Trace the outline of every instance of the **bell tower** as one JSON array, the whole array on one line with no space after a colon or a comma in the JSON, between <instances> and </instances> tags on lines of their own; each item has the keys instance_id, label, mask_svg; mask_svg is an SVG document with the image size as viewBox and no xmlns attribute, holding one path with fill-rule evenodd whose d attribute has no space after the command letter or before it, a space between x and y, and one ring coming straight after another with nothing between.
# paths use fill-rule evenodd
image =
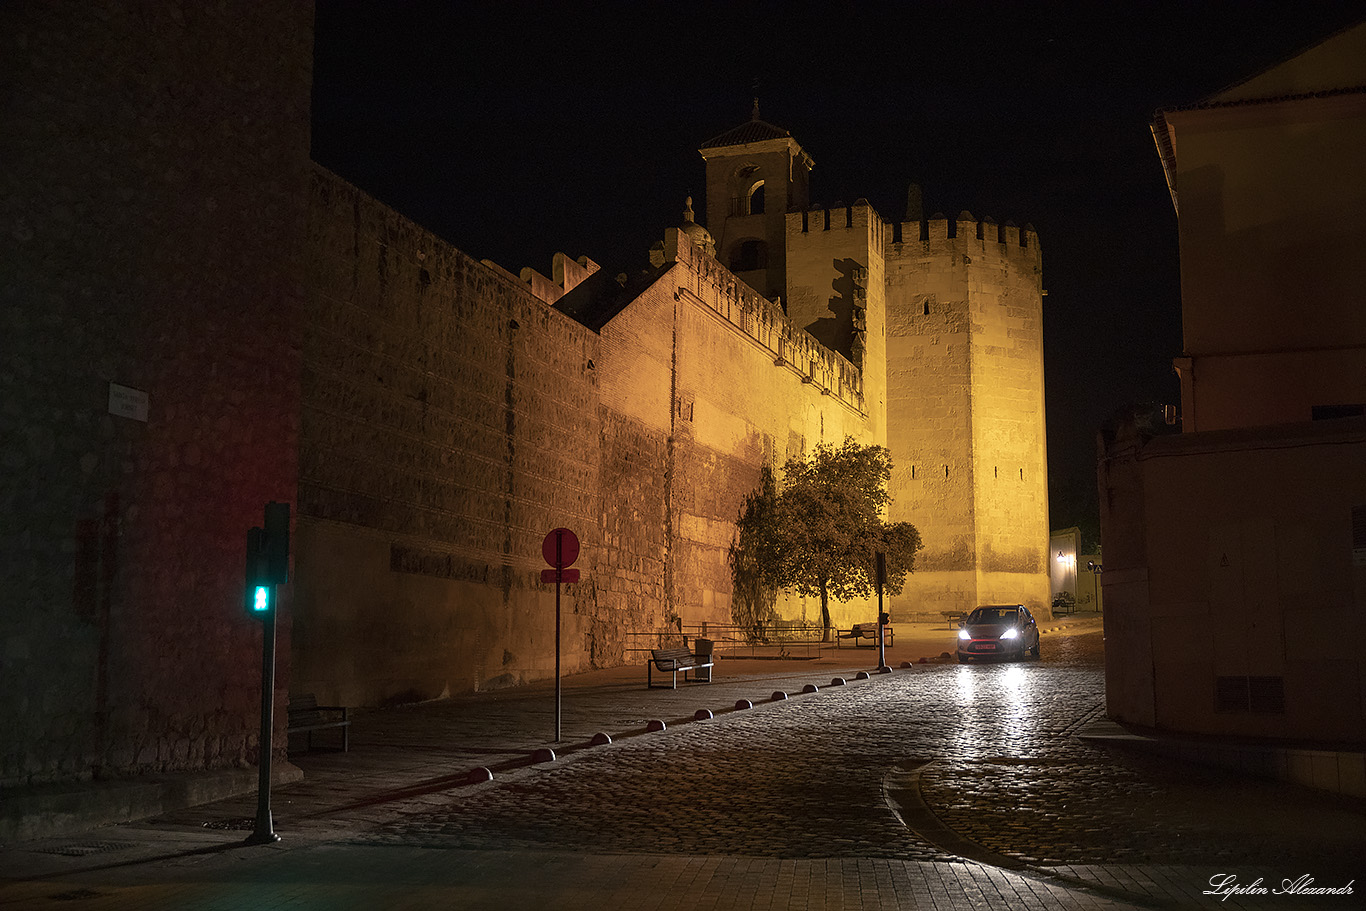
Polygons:
<instances>
[{"instance_id":1,"label":"bell tower","mask_svg":"<svg viewBox=\"0 0 1366 911\"><path fill-rule=\"evenodd\" d=\"M750 120L704 142L698 150L706 162L706 225L716 243L716 258L729 270L767 298L781 297L786 291L785 215L790 209L807 207L809 200L809 175L814 163L787 131L760 119L756 97Z\"/></svg>"}]
</instances>

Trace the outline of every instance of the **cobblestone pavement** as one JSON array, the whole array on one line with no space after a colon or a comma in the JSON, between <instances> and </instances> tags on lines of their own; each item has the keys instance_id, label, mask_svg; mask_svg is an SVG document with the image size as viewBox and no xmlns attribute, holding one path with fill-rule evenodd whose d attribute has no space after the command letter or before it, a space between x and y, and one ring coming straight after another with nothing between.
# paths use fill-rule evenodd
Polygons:
<instances>
[{"instance_id":1,"label":"cobblestone pavement","mask_svg":"<svg viewBox=\"0 0 1366 911\"><path fill-rule=\"evenodd\" d=\"M630 741L532 777L412 812L360 839L365 843L475 849L511 846L631 854L653 853L788 858L875 858L945 862L970 858L1066 885L1088 884L1099 895L1142 902L1171 891L1160 876L1106 873L1111 865L1207 870L1166 898L1195 901L1211 875L1235 875L1243 884L1314 876L1319 885L1343 886L1364 870L1366 819L1360 804L1303 789L1113 752L1071 736L1103 709L1102 640L1099 633L1058 640L1044 662L933 666L905 672L872 686L826 687L816 695L766 707L740 725L712 719L661 738ZM1251 896L1248 907L1264 907L1272 898ZM1239 903L1215 896L1205 900L1235 907Z\"/></svg>"},{"instance_id":2,"label":"cobblestone pavement","mask_svg":"<svg viewBox=\"0 0 1366 911\"><path fill-rule=\"evenodd\" d=\"M525 751L544 745L544 735L528 733L534 701L512 694L447 704L362 719L349 754L309 754L306 781L276 796L278 845L242 849L240 826L253 803L230 801L73 839L0 850L0 909L72 906L83 909L295 907L436 908L867 909L1295 907L1366 908L1366 809L1361 802L1115 751L1073 736L1100 712L1103 698L1102 635L1095 632L1045 637L1043 661L1000 664L927 664L801 694L816 673L760 675L691 690L643 692L639 679L578 688L566 707L566 742L583 742L597 729L630 734L602 747L563 751L556 762L528 764ZM495 770L494 780L474 785L452 763L452 746ZM1351 894L1269 894L1306 875L1315 887L1351 887ZM744 710L716 707L717 698L745 691L757 705ZM645 706L669 723L664 732L645 733ZM705 697L716 717L693 720L691 709ZM1217 876L1231 895L1206 894ZM787 700L766 699L776 689L793 695Z\"/></svg>"}]
</instances>

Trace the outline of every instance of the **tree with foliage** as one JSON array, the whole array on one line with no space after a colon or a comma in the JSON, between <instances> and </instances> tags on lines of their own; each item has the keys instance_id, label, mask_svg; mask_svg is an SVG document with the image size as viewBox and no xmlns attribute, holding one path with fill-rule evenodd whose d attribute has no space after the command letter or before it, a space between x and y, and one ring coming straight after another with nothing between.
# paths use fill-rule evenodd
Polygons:
<instances>
[{"instance_id":1,"label":"tree with foliage","mask_svg":"<svg viewBox=\"0 0 1366 911\"><path fill-rule=\"evenodd\" d=\"M821 620L828 639L831 628L828 600L868 596L873 592L876 552L885 553L885 593L898 594L921 546L919 533L909 522L885 523L881 514L891 500L886 488L893 462L886 447L860 444L848 437L840 447L820 444L809 457L790 459L784 467L784 487L776 496L762 489L749 497L739 520L737 541L750 577L770 590L791 587L804 596L821 597ZM732 548L732 569L737 566Z\"/></svg>"},{"instance_id":2,"label":"tree with foliage","mask_svg":"<svg viewBox=\"0 0 1366 911\"><path fill-rule=\"evenodd\" d=\"M737 525L737 534L729 553L732 578L732 620L744 630L750 642L761 641L763 625L774 617L777 590L768 567L776 565L778 542L772 537L773 513L777 504L776 484L772 470L766 466L762 469L759 489L748 495Z\"/></svg>"}]
</instances>

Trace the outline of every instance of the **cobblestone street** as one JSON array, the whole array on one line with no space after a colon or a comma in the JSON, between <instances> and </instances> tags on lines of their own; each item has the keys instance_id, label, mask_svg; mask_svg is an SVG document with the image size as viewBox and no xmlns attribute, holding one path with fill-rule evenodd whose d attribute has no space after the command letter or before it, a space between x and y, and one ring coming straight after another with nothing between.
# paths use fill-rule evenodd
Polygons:
<instances>
[{"instance_id":1,"label":"cobblestone street","mask_svg":"<svg viewBox=\"0 0 1366 911\"><path fill-rule=\"evenodd\" d=\"M1094 623L1044 638L1042 660L995 664L922 663L867 679L836 685L815 661L747 675L766 662L734 662L717 684L647 691L632 669L570 682L565 743L556 762L534 761L530 752L543 743L544 697L528 690L486 695L361 716L351 752L301 755L307 779L275 795L280 844L250 848L240 845L255 800L236 799L98 831L85 839L57 839L0 849L0 908L50 907L58 899L83 909L293 907L473 908L836 909L1362 907L1364 811L1360 801L1134 754L1075 736L1103 713L1103 640ZM496 769L493 780L477 784L454 765L463 755ZM1272 894L1299 880L1304 887L1350 887L1348 894ZM580 743L614 723L615 743L589 748ZM670 720L665 731L646 732L644 709ZM845 651L834 660L867 661L876 653ZM738 693L748 693L753 708L732 707Z\"/></svg>"},{"instance_id":2,"label":"cobblestone street","mask_svg":"<svg viewBox=\"0 0 1366 911\"><path fill-rule=\"evenodd\" d=\"M689 726L666 737L630 740L519 782L463 795L443 807L421 809L363 838L362 842L474 849L509 846L637 854L654 852L794 858L892 858L908 860L1004 859L1071 878L1083 867L1112 864L1196 866L1278 881L1308 873L1321 882L1346 883L1362 870L1362 809L1328 795L1181 764L1163 763L1091 745L1073 735L1103 710L1102 639L1095 634L1061 639L1041 662L923 666L870 686L823 687L818 695L764 707L741 725L723 718ZM1315 810L1312 827L1287 829L1307 806ZM929 811L927 826L892 809Z\"/></svg>"}]
</instances>

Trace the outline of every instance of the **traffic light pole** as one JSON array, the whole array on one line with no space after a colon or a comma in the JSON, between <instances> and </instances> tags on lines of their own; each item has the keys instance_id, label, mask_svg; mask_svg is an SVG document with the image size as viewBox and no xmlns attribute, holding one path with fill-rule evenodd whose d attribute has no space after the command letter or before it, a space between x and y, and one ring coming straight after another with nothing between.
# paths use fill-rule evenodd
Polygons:
<instances>
[{"instance_id":1,"label":"traffic light pole","mask_svg":"<svg viewBox=\"0 0 1366 911\"><path fill-rule=\"evenodd\" d=\"M245 841L251 845L278 842L280 837L274 832L270 806L271 764L273 748L273 723L277 596L276 586L288 583L290 508L288 504L272 501L265 506L265 528L253 527L247 533L244 607L249 617L261 623L263 646L258 771L258 800L255 830Z\"/></svg>"},{"instance_id":2,"label":"traffic light pole","mask_svg":"<svg viewBox=\"0 0 1366 911\"><path fill-rule=\"evenodd\" d=\"M273 748L273 716L276 626L274 610L262 619L263 652L261 682L261 724L259 738L260 754L258 764L258 792L257 811L254 831L246 840L246 844L253 845L277 842L281 839L274 831L270 802L271 776L271 763Z\"/></svg>"}]
</instances>

